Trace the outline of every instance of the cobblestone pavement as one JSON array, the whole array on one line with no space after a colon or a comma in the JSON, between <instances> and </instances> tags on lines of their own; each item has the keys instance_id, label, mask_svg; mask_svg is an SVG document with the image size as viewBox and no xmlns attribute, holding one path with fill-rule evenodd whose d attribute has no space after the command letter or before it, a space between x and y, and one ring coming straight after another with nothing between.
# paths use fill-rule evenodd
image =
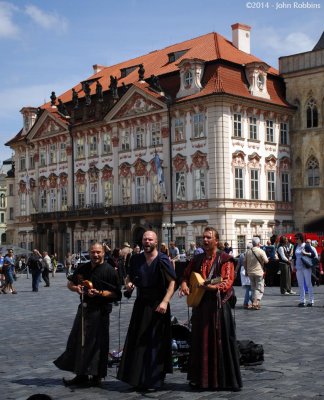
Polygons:
<instances>
[{"instance_id":1,"label":"cobblestone pavement","mask_svg":"<svg viewBox=\"0 0 324 400\"><path fill-rule=\"evenodd\" d=\"M116 367L109 368L108 375L101 388L69 389L62 385L62 376L70 378L74 375L58 370L52 362L64 349L74 318L78 302L78 296L67 289L65 273L58 273L52 280L49 288L41 286L38 293L31 292L31 280L22 275L16 283L18 294L0 295L1 308L0 399L26 400L31 394L40 393L51 395L53 399L92 400L136 399L144 396L159 399L241 399L262 398L262 400L275 399L319 399L323 397L324 343L323 317L324 311L324 286L315 287L315 307L298 308L298 296L281 296L278 287L267 287L260 312L242 309L243 288L237 287L238 302L235 312L238 340L249 339L264 345L265 359L264 364L253 367L242 367L243 387L242 392L201 392L191 391L188 387L185 374L177 370L171 375L167 375L165 387L159 392L144 395L130 391L127 385L116 380ZM129 300L123 299L121 306L114 306L111 318L111 337L110 350L122 348L134 299ZM179 299L176 294L171 302L172 314L182 323L188 319L188 311L184 299Z\"/></svg>"}]
</instances>

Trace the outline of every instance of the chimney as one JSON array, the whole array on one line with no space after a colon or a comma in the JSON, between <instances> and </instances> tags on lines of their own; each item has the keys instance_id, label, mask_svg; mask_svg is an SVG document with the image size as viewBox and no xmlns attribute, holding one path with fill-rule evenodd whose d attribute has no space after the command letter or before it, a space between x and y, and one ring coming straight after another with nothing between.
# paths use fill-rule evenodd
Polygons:
<instances>
[{"instance_id":1,"label":"chimney","mask_svg":"<svg viewBox=\"0 0 324 400\"><path fill-rule=\"evenodd\" d=\"M250 54L250 35L251 27L247 25L239 23L238 23L231 25L232 31L232 42L234 46L238 49L247 53Z\"/></svg>"},{"instance_id":2,"label":"chimney","mask_svg":"<svg viewBox=\"0 0 324 400\"><path fill-rule=\"evenodd\" d=\"M96 74L101 71L104 67L105 66L96 64L94 65L93 66L93 70L94 74Z\"/></svg>"}]
</instances>

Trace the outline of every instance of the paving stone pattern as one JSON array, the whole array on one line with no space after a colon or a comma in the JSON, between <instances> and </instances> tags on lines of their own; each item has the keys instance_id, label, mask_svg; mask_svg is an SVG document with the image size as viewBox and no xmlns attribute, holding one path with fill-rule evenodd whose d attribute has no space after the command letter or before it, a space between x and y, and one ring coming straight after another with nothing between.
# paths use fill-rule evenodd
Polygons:
<instances>
[{"instance_id":1,"label":"paving stone pattern","mask_svg":"<svg viewBox=\"0 0 324 400\"><path fill-rule=\"evenodd\" d=\"M65 273L58 273L51 281L51 285L48 289L41 284L39 293L31 292L31 279L22 274L16 282L17 294L0 295L1 309L0 384L0 400L25 400L32 394L41 393L50 395L54 400L63 399L93 400L136 399L142 397L173 400L190 399L247 399L260 398L264 400L294 399L299 400L324 398L324 332L323 328L324 302L324 286L315 287L315 307L298 308L298 296L282 296L278 287L266 287L261 309L257 311L242 309L243 290L240 286L236 288L238 302L235 312L238 340L249 339L264 346L265 360L262 365L251 367L242 367L243 387L242 392L193 392L188 386L185 374L176 369L173 374L168 375L163 390L145 395L131 391L127 385L116 380L116 367L109 368L108 375L101 388L70 389L63 386L62 377L72 378L73 374L58 370L52 362L64 349L74 318L78 302L78 296L67 289ZM117 350L123 346L134 299L123 299L121 305L114 307L111 317L111 331L110 350ZM171 301L172 313L181 324L188 319L188 310L184 299L179 299L176 293Z\"/></svg>"}]
</instances>

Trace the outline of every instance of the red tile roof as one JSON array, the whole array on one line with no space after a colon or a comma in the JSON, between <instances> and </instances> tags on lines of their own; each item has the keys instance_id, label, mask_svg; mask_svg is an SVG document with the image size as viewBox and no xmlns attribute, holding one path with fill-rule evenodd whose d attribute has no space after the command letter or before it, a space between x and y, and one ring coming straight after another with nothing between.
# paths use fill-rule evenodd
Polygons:
<instances>
[{"instance_id":1,"label":"red tile roof","mask_svg":"<svg viewBox=\"0 0 324 400\"><path fill-rule=\"evenodd\" d=\"M153 51L147 54L112 66L104 67L97 73L92 75L85 80L99 79L104 91L108 90L110 82L110 76L118 77L118 86L121 86L123 81L126 85L133 84L138 81L138 67L127 76L121 79L121 70L127 68L143 64L145 71L145 80L152 75L162 76L167 74L179 72L178 64L183 59L189 59L198 58L210 62L217 60L222 60L239 65L243 65L252 62L263 62L259 58L239 50L228 40L218 33L209 33L177 44L172 45L160 50ZM188 50L179 58L173 62L169 62L169 54L184 50ZM58 96L63 102L69 102L72 98L72 93L70 90ZM78 93L80 98L84 97L81 82L73 87ZM278 75L278 71L270 66L268 74ZM95 94L95 85L91 85L91 94ZM49 102L42 107L47 108L51 106Z\"/></svg>"}]
</instances>

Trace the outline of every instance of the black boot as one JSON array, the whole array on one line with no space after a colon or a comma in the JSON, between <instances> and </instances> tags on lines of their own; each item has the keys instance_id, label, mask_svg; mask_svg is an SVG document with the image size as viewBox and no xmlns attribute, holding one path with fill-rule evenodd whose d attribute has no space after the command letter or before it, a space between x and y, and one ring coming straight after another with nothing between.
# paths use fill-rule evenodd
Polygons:
<instances>
[{"instance_id":1,"label":"black boot","mask_svg":"<svg viewBox=\"0 0 324 400\"><path fill-rule=\"evenodd\" d=\"M89 379L87 375L76 375L73 379L67 380L64 378L63 377L63 382L65 386L85 386L89 384Z\"/></svg>"}]
</instances>

